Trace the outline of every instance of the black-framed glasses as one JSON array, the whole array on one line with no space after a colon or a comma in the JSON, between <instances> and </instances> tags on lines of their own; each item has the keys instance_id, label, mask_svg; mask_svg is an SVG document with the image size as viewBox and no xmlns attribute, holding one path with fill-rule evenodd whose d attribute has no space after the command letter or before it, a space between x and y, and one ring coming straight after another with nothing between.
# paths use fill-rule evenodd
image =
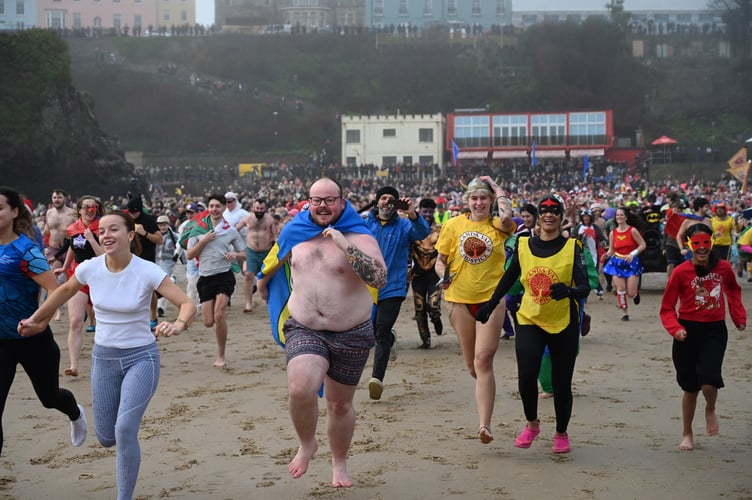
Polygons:
<instances>
[{"instance_id":1,"label":"black-framed glasses","mask_svg":"<svg viewBox=\"0 0 752 500\"><path fill-rule=\"evenodd\" d=\"M324 198L316 197L312 197L308 200L312 206L319 206L323 203L327 206L333 206L341 197L328 197Z\"/></svg>"}]
</instances>

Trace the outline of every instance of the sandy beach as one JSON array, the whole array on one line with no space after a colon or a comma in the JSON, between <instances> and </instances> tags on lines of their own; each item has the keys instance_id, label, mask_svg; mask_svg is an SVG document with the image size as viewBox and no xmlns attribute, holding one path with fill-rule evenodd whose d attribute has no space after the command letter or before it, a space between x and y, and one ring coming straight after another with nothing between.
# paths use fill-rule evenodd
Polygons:
<instances>
[{"instance_id":1,"label":"sandy beach","mask_svg":"<svg viewBox=\"0 0 752 500\"><path fill-rule=\"evenodd\" d=\"M370 372L370 360L356 396L357 426L348 463L354 488L332 489L330 460L323 409L319 427L319 450L305 476L292 480L285 467L298 447L287 409L284 351L271 340L265 306L243 315L242 287L237 289L229 314L228 369L212 369L215 352L214 332L197 321L185 335L160 340L162 367L159 389L148 410L140 432L142 462L135 498L297 499L302 498L391 499L470 498L475 499L681 499L752 499L752 344L749 331L739 333L731 324L724 373L726 386L719 394L720 436L706 436L702 397L695 420L695 451L680 452L681 429L680 396L671 359L671 339L659 325L660 286L644 291L641 305L630 305L630 322L622 322L613 295L600 302L592 293L588 309L593 318L592 332L583 339L574 377L574 409L569 431L573 452L558 456L550 452L554 430L553 399L540 400L541 435L529 450L515 449L512 441L525 424L517 389L514 340L501 342L496 358L497 394L492 430L496 439L487 446L478 441L473 381L466 371L456 338L444 308L445 335L433 338L433 348L420 351L411 297L404 303L398 323L398 359L388 367L382 400L370 402L366 385ZM80 378L61 377L61 385L73 391L89 416L90 434L82 448L71 447L67 417L40 404L20 366L4 412L4 448L0 463L0 499L115 499L115 449L99 446L93 431L90 384L92 334L85 334ZM67 321L51 324L62 352L61 371L67 366ZM752 303L752 284L742 284L748 312ZM170 306L166 316L174 318L176 310Z\"/></svg>"}]
</instances>

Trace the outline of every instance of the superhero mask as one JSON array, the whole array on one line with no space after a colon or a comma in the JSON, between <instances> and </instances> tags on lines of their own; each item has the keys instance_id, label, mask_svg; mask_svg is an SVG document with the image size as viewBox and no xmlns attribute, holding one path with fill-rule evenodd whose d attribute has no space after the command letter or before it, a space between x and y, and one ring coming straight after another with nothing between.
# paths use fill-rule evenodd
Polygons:
<instances>
[{"instance_id":1,"label":"superhero mask","mask_svg":"<svg viewBox=\"0 0 752 500\"><path fill-rule=\"evenodd\" d=\"M704 232L698 232L694 234L689 238L688 245L693 252L703 249L704 250L711 250L713 246L712 236Z\"/></svg>"}]
</instances>

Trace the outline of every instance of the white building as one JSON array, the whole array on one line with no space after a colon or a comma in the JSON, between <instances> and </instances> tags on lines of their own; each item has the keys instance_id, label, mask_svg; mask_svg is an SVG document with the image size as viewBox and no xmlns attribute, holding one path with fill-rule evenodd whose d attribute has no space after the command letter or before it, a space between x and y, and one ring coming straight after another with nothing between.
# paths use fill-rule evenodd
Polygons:
<instances>
[{"instance_id":1,"label":"white building","mask_svg":"<svg viewBox=\"0 0 752 500\"><path fill-rule=\"evenodd\" d=\"M377 166L422 164L426 165L443 164L443 144L445 120L442 114L422 115L398 115L352 116L342 117L342 153L343 163L350 165L372 164Z\"/></svg>"}]
</instances>

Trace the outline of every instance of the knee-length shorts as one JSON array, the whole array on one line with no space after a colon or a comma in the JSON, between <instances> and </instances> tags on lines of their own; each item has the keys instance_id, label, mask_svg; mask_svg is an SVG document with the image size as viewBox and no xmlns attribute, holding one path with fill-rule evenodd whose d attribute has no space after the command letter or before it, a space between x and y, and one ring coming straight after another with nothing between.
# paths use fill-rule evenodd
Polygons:
<instances>
[{"instance_id":1,"label":"knee-length shorts","mask_svg":"<svg viewBox=\"0 0 752 500\"><path fill-rule=\"evenodd\" d=\"M673 340L672 355L678 384L686 392L696 392L701 390L702 385L710 385L717 388L725 387L722 377L722 364L728 340L728 333L725 321L709 322L698 322L679 319L679 322L686 328L687 336L684 341Z\"/></svg>"},{"instance_id":2,"label":"knee-length shorts","mask_svg":"<svg viewBox=\"0 0 752 500\"><path fill-rule=\"evenodd\" d=\"M345 332L319 331L310 329L290 317L283 326L285 337L286 363L288 363L294 358L303 354L313 354L325 358L329 363L327 374L333 381L346 385L357 385L359 381L367 361L370 350L375 344L375 338L372 322L369 320Z\"/></svg>"}]
</instances>

